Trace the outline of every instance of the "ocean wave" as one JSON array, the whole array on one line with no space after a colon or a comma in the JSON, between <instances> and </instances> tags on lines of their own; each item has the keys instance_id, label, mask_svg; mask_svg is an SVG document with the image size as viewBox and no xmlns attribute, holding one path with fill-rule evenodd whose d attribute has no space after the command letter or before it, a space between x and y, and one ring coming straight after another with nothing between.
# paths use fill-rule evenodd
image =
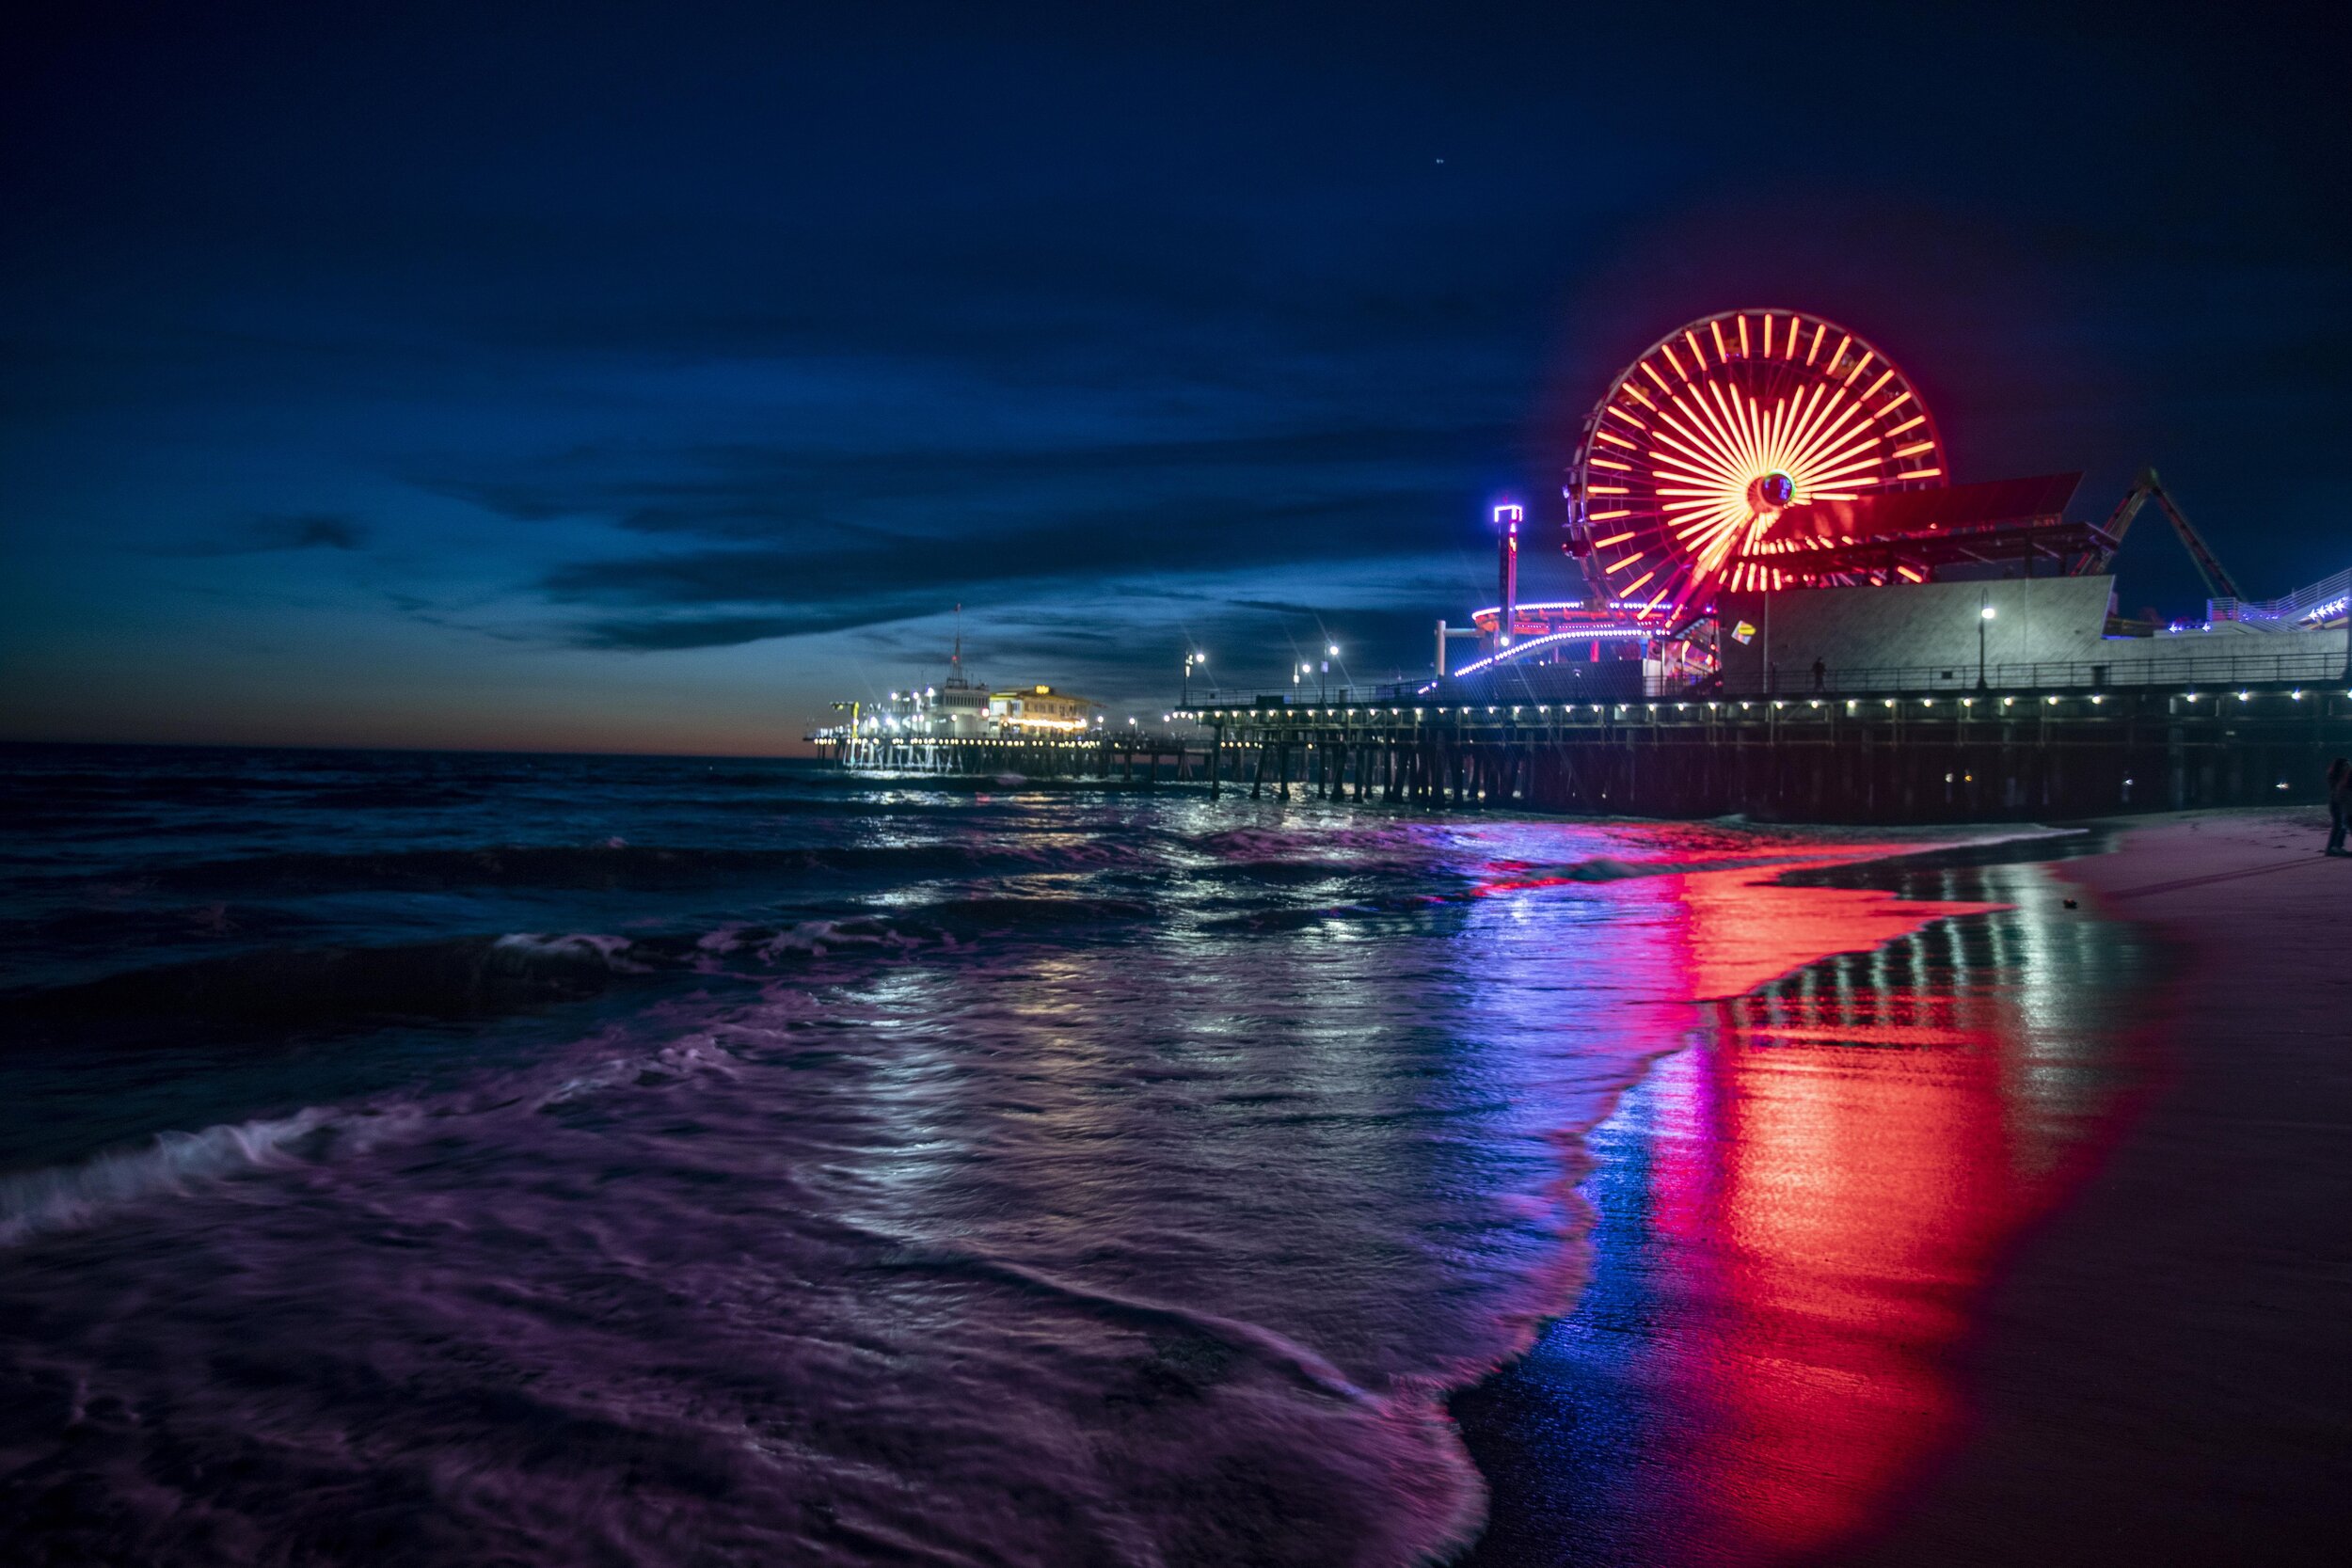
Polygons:
<instances>
[{"instance_id":1,"label":"ocean wave","mask_svg":"<svg viewBox=\"0 0 2352 1568\"><path fill-rule=\"evenodd\" d=\"M1057 836L1038 843L1007 842L834 846L785 848L673 847L612 842L590 845L497 846L472 849L410 849L366 853L304 851L146 868L139 875L157 887L278 895L311 895L360 890L444 891L481 887L613 891L652 891L827 874L862 875L895 880L934 875L1086 869L1144 861L1144 851L1103 838Z\"/></svg>"},{"instance_id":2,"label":"ocean wave","mask_svg":"<svg viewBox=\"0 0 2352 1568\"><path fill-rule=\"evenodd\" d=\"M1029 1267L971 1252L916 1245L899 1249L880 1260L878 1267L951 1274L988 1280L1075 1307L1110 1322L1147 1329L1174 1328L1210 1338L1270 1364L1308 1388L1360 1403L1373 1403L1375 1399L1321 1354L1263 1326L1223 1316L1069 1283Z\"/></svg>"},{"instance_id":3,"label":"ocean wave","mask_svg":"<svg viewBox=\"0 0 2352 1568\"><path fill-rule=\"evenodd\" d=\"M1116 934L1154 914L1142 899L978 894L896 907L887 914L850 911L772 924L743 922L697 932L516 932L397 945L280 945L150 965L86 979L0 993L0 1023L14 1023L22 1039L36 1040L69 1029L85 1044L93 1024L115 1030L128 1044L231 1036L255 1043L289 1035L490 1017L595 997L622 982L682 974L716 974L861 953L882 958L967 947L995 937L1078 942Z\"/></svg>"},{"instance_id":4,"label":"ocean wave","mask_svg":"<svg viewBox=\"0 0 2352 1568\"><path fill-rule=\"evenodd\" d=\"M250 1171L290 1167L315 1157L329 1145L368 1147L405 1120L388 1117L353 1117L320 1108L306 1108L288 1117L216 1125L195 1132L167 1131L144 1146L103 1153L77 1164L0 1177L0 1246L14 1246L40 1236L87 1227L151 1199L187 1194Z\"/></svg>"},{"instance_id":5,"label":"ocean wave","mask_svg":"<svg viewBox=\"0 0 2352 1568\"><path fill-rule=\"evenodd\" d=\"M1152 906L1141 900L1097 897L1035 897L980 895L899 908L889 915L858 914L807 919L778 927L745 925L723 927L692 940L694 953L716 958L748 955L771 960L798 956L824 958L857 949L901 952L931 947L957 947L990 936L1106 930L1152 916Z\"/></svg>"},{"instance_id":6,"label":"ocean wave","mask_svg":"<svg viewBox=\"0 0 2352 1568\"><path fill-rule=\"evenodd\" d=\"M529 933L511 933L496 938L492 945L495 950L570 959L600 962L617 972L628 973L633 968L625 957L634 943L628 939L595 933L576 933L558 936Z\"/></svg>"},{"instance_id":7,"label":"ocean wave","mask_svg":"<svg viewBox=\"0 0 2352 1568\"><path fill-rule=\"evenodd\" d=\"M1427 830L1403 824L1379 824L1361 827L1311 828L1287 831L1252 827L1221 831L1190 838L1188 844L1200 851L1237 861L1267 861L1290 859L1302 855L1329 860L1362 851L1406 852L1424 860L1431 850Z\"/></svg>"},{"instance_id":8,"label":"ocean wave","mask_svg":"<svg viewBox=\"0 0 2352 1568\"><path fill-rule=\"evenodd\" d=\"M170 1036L312 1029L377 1022L476 1018L596 994L630 968L620 956L635 944L610 937L512 935L382 947L275 947L130 970L87 981L0 996L0 1017L30 1032L96 1023L153 1025Z\"/></svg>"}]
</instances>

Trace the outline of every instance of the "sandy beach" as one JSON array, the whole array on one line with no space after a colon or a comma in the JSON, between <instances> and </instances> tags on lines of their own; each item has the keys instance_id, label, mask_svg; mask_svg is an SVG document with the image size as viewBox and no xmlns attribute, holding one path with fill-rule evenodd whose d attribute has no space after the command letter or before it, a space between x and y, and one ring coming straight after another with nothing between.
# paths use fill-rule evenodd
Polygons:
<instances>
[{"instance_id":1,"label":"sandy beach","mask_svg":"<svg viewBox=\"0 0 2352 1568\"><path fill-rule=\"evenodd\" d=\"M2345 961L2352 864L2320 856L2324 824L2311 809L2194 814L2127 826L2116 854L2070 862L2063 869L2104 911L2151 925L2177 958L2173 974L2151 1005L2165 1010L2157 1076L2135 1121L2075 1196L2030 1237L1991 1295L1965 1374L1977 1417L1963 1443L1868 1546L1836 1559L1857 1564L2101 1562L2282 1564L2340 1560L2352 1511L2352 1377L2344 1337L2352 1313L2352 965Z\"/></svg>"}]
</instances>

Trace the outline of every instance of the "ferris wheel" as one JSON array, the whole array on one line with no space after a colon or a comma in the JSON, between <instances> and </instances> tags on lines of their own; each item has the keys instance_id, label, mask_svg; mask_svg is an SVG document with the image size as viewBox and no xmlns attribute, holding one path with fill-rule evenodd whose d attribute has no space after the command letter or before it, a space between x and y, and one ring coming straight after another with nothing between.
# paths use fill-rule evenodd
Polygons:
<instances>
[{"instance_id":1,"label":"ferris wheel","mask_svg":"<svg viewBox=\"0 0 2352 1568\"><path fill-rule=\"evenodd\" d=\"M1569 487L1572 530L1612 603L1640 619L1674 625L1710 609L1719 590L1783 586L1786 575L1749 557L1791 507L1944 485L1948 468L1933 420L1913 383L1881 350L1820 316L1787 310L1744 309L1706 316L1657 341L1618 375L1587 420Z\"/></svg>"}]
</instances>

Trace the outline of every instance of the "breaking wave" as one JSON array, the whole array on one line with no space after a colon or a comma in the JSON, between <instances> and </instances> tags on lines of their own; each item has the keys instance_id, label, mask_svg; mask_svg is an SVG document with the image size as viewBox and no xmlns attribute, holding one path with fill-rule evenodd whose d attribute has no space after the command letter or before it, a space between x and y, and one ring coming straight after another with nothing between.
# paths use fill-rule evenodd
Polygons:
<instances>
[{"instance_id":1,"label":"breaking wave","mask_svg":"<svg viewBox=\"0 0 2352 1568\"><path fill-rule=\"evenodd\" d=\"M15 1246L38 1235L82 1228L155 1197L183 1194L248 1171L297 1164L306 1146L316 1148L341 1122L330 1111L307 1108L286 1117L209 1127L198 1132L165 1132L144 1147L104 1153L78 1165L0 1176L0 1246Z\"/></svg>"}]
</instances>

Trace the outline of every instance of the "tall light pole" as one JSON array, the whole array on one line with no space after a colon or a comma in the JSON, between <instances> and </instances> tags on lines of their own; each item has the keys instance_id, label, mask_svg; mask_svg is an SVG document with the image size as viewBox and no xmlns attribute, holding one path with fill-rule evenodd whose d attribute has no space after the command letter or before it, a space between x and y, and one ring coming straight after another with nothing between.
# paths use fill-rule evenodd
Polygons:
<instances>
[{"instance_id":1,"label":"tall light pole","mask_svg":"<svg viewBox=\"0 0 2352 1568\"><path fill-rule=\"evenodd\" d=\"M1995 609L1987 602L1982 602L1983 596L1980 593L1979 635L1979 665L1977 688L1980 690L1987 689L1986 672L1986 633L1989 623L1995 618Z\"/></svg>"},{"instance_id":2,"label":"tall light pole","mask_svg":"<svg viewBox=\"0 0 2352 1568\"><path fill-rule=\"evenodd\" d=\"M1184 667L1183 705L1188 706L1189 702L1188 693L1189 678L1196 667L1204 667L1208 661L1206 654L1195 650L1184 655Z\"/></svg>"},{"instance_id":3,"label":"tall light pole","mask_svg":"<svg viewBox=\"0 0 2352 1568\"><path fill-rule=\"evenodd\" d=\"M1327 703L1327 678L1330 667L1330 660L1339 657L1340 648L1335 642L1327 645L1327 654L1320 666L1321 677L1319 684L1319 693L1321 701Z\"/></svg>"}]
</instances>

